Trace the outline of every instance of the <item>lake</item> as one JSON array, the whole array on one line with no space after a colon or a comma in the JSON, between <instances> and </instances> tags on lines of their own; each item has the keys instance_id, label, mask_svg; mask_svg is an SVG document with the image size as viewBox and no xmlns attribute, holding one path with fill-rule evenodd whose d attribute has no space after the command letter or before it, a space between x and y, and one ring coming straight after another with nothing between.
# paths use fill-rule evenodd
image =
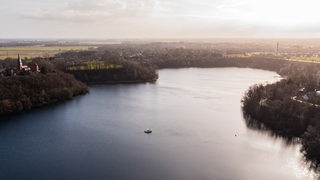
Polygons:
<instances>
[{"instance_id":1,"label":"lake","mask_svg":"<svg viewBox=\"0 0 320 180\"><path fill-rule=\"evenodd\" d=\"M44 108L39 109L15 116L7 117L0 123L0 179L174 179L250 179L280 179L284 180L305 179L316 179L317 175L309 171L300 151L300 145L287 144L285 140L273 137L267 133L247 128L241 109L241 99L248 87L257 83L276 82L280 77L276 73L268 71L236 68L210 68L206 69L190 68L188 69L167 69L159 71L159 80L153 84L105 85L91 86L90 93L67 102ZM151 128L154 133L148 135L143 132L146 128Z\"/></svg>"}]
</instances>

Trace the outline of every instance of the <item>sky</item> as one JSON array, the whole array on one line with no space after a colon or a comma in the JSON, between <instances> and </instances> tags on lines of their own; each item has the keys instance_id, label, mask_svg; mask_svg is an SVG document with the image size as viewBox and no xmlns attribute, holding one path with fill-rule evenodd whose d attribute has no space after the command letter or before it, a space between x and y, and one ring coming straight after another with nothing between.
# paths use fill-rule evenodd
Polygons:
<instances>
[{"instance_id":1,"label":"sky","mask_svg":"<svg viewBox=\"0 0 320 180\"><path fill-rule=\"evenodd\" d=\"M208 38L320 38L320 31L319 0L135 0L27 0L0 0L1 4L0 9L0 38L105 38Z\"/></svg>"}]
</instances>

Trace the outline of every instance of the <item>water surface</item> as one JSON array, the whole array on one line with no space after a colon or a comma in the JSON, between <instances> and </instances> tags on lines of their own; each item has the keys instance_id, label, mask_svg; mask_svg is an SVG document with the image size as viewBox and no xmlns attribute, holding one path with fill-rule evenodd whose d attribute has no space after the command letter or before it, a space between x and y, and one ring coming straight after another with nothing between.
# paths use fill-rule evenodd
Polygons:
<instances>
[{"instance_id":1,"label":"water surface","mask_svg":"<svg viewBox=\"0 0 320 180\"><path fill-rule=\"evenodd\" d=\"M89 94L64 103L8 118L0 124L0 179L250 179L315 179L314 173L308 171L299 151L299 145L287 145L282 138L274 138L265 133L247 128L241 110L241 98L248 87L256 83L274 82L280 78L275 72L258 70L233 68L201 69L193 68L188 69L159 70L160 79L154 84L124 85L106 85L92 86ZM147 128L151 128L154 132L149 135L142 133Z\"/></svg>"}]
</instances>

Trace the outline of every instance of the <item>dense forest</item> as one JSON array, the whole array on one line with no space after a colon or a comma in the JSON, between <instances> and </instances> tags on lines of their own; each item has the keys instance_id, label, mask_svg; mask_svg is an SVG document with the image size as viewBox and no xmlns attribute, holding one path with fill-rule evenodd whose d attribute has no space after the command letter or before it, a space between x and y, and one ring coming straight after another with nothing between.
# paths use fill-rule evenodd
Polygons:
<instances>
[{"instance_id":1,"label":"dense forest","mask_svg":"<svg viewBox=\"0 0 320 180\"><path fill-rule=\"evenodd\" d=\"M46 61L39 62L41 65L41 73L31 72L23 75L7 76L0 76L0 92L0 115L8 114L26 111L34 108L39 107L61 101L66 100L78 95L88 93L88 87L81 82L76 80L72 75L64 73L58 70L54 69L54 67L51 63Z\"/></svg>"},{"instance_id":2,"label":"dense forest","mask_svg":"<svg viewBox=\"0 0 320 180\"><path fill-rule=\"evenodd\" d=\"M320 162L320 108L319 104L320 100L320 96L316 93L320 88L320 75L318 72L319 66L318 64L300 63L282 69L282 73L288 76L284 79L274 84L262 85L257 85L250 87L243 99L243 109L248 127L259 128L266 128L271 130L276 134L289 138L300 138L302 143L302 151L307 159L312 161L316 168Z\"/></svg>"},{"instance_id":3,"label":"dense forest","mask_svg":"<svg viewBox=\"0 0 320 180\"><path fill-rule=\"evenodd\" d=\"M79 81L85 82L89 84L102 84L125 83L134 83L149 82L153 82L157 80L158 76L157 69L153 66L146 64L137 63L137 62L124 61L120 63L115 67L102 69L95 69L73 70L66 70L66 72L74 75Z\"/></svg>"},{"instance_id":4,"label":"dense forest","mask_svg":"<svg viewBox=\"0 0 320 180\"><path fill-rule=\"evenodd\" d=\"M83 82L90 84L99 84L122 83L130 83L153 82L158 79L157 67L154 65L145 61L136 61L125 59L121 55L114 52L106 51L101 52L97 51L83 51L81 52L69 52L63 53L59 55L52 61L56 66L59 69L67 73L73 74L77 79Z\"/></svg>"}]
</instances>

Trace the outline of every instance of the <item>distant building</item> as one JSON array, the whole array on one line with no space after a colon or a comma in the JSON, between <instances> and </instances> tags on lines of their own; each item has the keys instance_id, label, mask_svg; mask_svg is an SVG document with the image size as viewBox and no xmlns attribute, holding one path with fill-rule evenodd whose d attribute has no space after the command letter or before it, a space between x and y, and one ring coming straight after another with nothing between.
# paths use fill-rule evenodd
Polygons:
<instances>
[{"instance_id":1,"label":"distant building","mask_svg":"<svg viewBox=\"0 0 320 180\"><path fill-rule=\"evenodd\" d=\"M20 56L20 54L18 54L18 58L17 62L18 60L17 65L17 69L20 71L31 71L31 68L26 65L23 65L22 60Z\"/></svg>"},{"instance_id":2,"label":"distant building","mask_svg":"<svg viewBox=\"0 0 320 180\"><path fill-rule=\"evenodd\" d=\"M31 63L29 66L32 72L40 72L39 67L37 63Z\"/></svg>"},{"instance_id":3,"label":"distant building","mask_svg":"<svg viewBox=\"0 0 320 180\"><path fill-rule=\"evenodd\" d=\"M307 93L306 90L306 88L301 88L300 90L299 88L298 95L301 96L302 96Z\"/></svg>"}]
</instances>

